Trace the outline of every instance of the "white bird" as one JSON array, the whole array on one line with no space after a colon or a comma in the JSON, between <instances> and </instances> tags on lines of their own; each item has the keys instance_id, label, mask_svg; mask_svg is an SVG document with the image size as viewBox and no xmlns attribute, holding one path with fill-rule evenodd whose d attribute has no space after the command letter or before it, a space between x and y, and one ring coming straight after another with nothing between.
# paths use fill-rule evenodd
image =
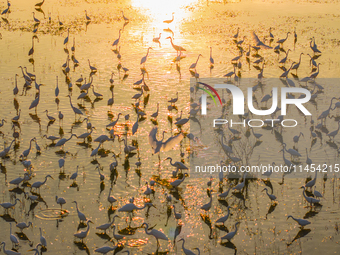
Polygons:
<instances>
[{"instance_id":1,"label":"white bird","mask_svg":"<svg viewBox=\"0 0 340 255\"><path fill-rule=\"evenodd\" d=\"M148 182L146 182L146 187L147 185L145 192L144 190L144 195L148 196L152 194L152 191L148 184Z\"/></svg>"},{"instance_id":2,"label":"white bird","mask_svg":"<svg viewBox=\"0 0 340 255\"><path fill-rule=\"evenodd\" d=\"M89 233L90 225L89 223L94 223L90 220L87 220L86 225L87 223L87 229L85 231L81 231L77 233L74 234L75 237L81 239L83 242L83 239L87 237L88 233Z\"/></svg>"},{"instance_id":3,"label":"white bird","mask_svg":"<svg viewBox=\"0 0 340 255\"><path fill-rule=\"evenodd\" d=\"M46 175L45 180L42 182L38 181L32 184L31 187L31 188L40 189L40 187L46 183L47 182L47 178L50 178L55 179L50 175Z\"/></svg>"},{"instance_id":4,"label":"white bird","mask_svg":"<svg viewBox=\"0 0 340 255\"><path fill-rule=\"evenodd\" d=\"M42 247L46 248L47 247L47 243L46 239L42 234L42 230L43 229L39 228L40 232L40 242L42 246Z\"/></svg>"},{"instance_id":5,"label":"white bird","mask_svg":"<svg viewBox=\"0 0 340 255\"><path fill-rule=\"evenodd\" d=\"M142 207L138 207L132 203L129 203L125 205L119 209L118 208L118 212L133 212L135 210L141 210L147 207L153 206L152 203L144 203L146 204Z\"/></svg>"},{"instance_id":6,"label":"white bird","mask_svg":"<svg viewBox=\"0 0 340 255\"><path fill-rule=\"evenodd\" d=\"M120 115L122 115L122 113L118 113L117 118L116 120L105 126L108 128L109 127L115 128L113 127L118 123Z\"/></svg>"},{"instance_id":7,"label":"white bird","mask_svg":"<svg viewBox=\"0 0 340 255\"><path fill-rule=\"evenodd\" d=\"M22 152L23 153L19 156L22 158L26 158L29 154L31 150L31 146L32 140L33 142L35 138L33 138L30 140L30 144L28 149Z\"/></svg>"},{"instance_id":8,"label":"white bird","mask_svg":"<svg viewBox=\"0 0 340 255\"><path fill-rule=\"evenodd\" d=\"M147 223L144 222L142 225L142 228L145 224L145 233L149 235L153 235L156 238L157 242L157 246L159 246L159 239L168 241L169 240L167 236L163 233L162 232L155 229L152 229L152 230L148 232L148 227L149 227Z\"/></svg>"},{"instance_id":9,"label":"white bird","mask_svg":"<svg viewBox=\"0 0 340 255\"><path fill-rule=\"evenodd\" d=\"M113 221L105 224L103 224L95 228L97 229L105 231L106 234L106 230L113 225L116 217L120 217L118 215L114 215L112 220Z\"/></svg>"},{"instance_id":10,"label":"white bird","mask_svg":"<svg viewBox=\"0 0 340 255\"><path fill-rule=\"evenodd\" d=\"M117 39L113 42L112 46L116 46L116 48L119 43L121 35L121 30L122 32L121 28L119 31L119 35L118 39Z\"/></svg>"},{"instance_id":11,"label":"white bird","mask_svg":"<svg viewBox=\"0 0 340 255\"><path fill-rule=\"evenodd\" d=\"M244 187L245 185L245 180L247 173L245 173L243 178L243 182L236 185L233 189L234 190L236 190L240 192Z\"/></svg>"},{"instance_id":12,"label":"white bird","mask_svg":"<svg viewBox=\"0 0 340 255\"><path fill-rule=\"evenodd\" d=\"M228 190L218 195L218 197L222 198L226 198L228 196L229 192L232 188L231 186Z\"/></svg>"},{"instance_id":13,"label":"white bird","mask_svg":"<svg viewBox=\"0 0 340 255\"><path fill-rule=\"evenodd\" d=\"M69 95L68 95L70 102L71 107L74 113L75 113L75 118L77 114L79 115L83 115L83 114L78 108L74 107L71 100L71 96Z\"/></svg>"},{"instance_id":14,"label":"white bird","mask_svg":"<svg viewBox=\"0 0 340 255\"><path fill-rule=\"evenodd\" d=\"M276 196L272 194L270 194L269 195L268 190L269 189L265 188L261 191L264 191L265 190L267 195L270 199L271 201L275 201L276 200Z\"/></svg>"},{"instance_id":15,"label":"white bird","mask_svg":"<svg viewBox=\"0 0 340 255\"><path fill-rule=\"evenodd\" d=\"M177 161L174 163L172 163L172 159L173 158L169 157L164 160L166 160L170 159L170 164L175 167L176 167L176 169L184 170L188 170L188 167L186 166L181 162Z\"/></svg>"},{"instance_id":16,"label":"white bird","mask_svg":"<svg viewBox=\"0 0 340 255\"><path fill-rule=\"evenodd\" d=\"M21 255L21 253L16 252L12 250L6 250L5 245L7 244L4 242L3 241L0 245L3 245L3 250L6 255Z\"/></svg>"},{"instance_id":17,"label":"white bird","mask_svg":"<svg viewBox=\"0 0 340 255\"><path fill-rule=\"evenodd\" d=\"M305 185L306 188L311 188L315 185L317 176L317 171L315 171L315 175L314 179L311 180L307 183Z\"/></svg>"},{"instance_id":18,"label":"white bird","mask_svg":"<svg viewBox=\"0 0 340 255\"><path fill-rule=\"evenodd\" d=\"M293 137L293 139L294 143L298 143L299 139L301 135L304 136L302 132L300 132L300 134Z\"/></svg>"},{"instance_id":19,"label":"white bird","mask_svg":"<svg viewBox=\"0 0 340 255\"><path fill-rule=\"evenodd\" d=\"M118 241L124 238L124 236L123 235L115 234L115 230L116 226L114 224L112 228L113 228L113 235L114 239L116 239Z\"/></svg>"},{"instance_id":20,"label":"white bird","mask_svg":"<svg viewBox=\"0 0 340 255\"><path fill-rule=\"evenodd\" d=\"M235 225L235 231L231 232L230 232L224 236L222 238L221 236L221 241L225 240L225 239L229 241L230 242L232 238L236 235L238 228L237 228L240 223L241 222L236 222Z\"/></svg>"},{"instance_id":21,"label":"white bird","mask_svg":"<svg viewBox=\"0 0 340 255\"><path fill-rule=\"evenodd\" d=\"M29 175L26 171L24 174L24 177L20 177L16 178L9 182L9 184L11 184L19 186L20 183L27 179L28 176L29 178Z\"/></svg>"},{"instance_id":22,"label":"white bird","mask_svg":"<svg viewBox=\"0 0 340 255\"><path fill-rule=\"evenodd\" d=\"M178 179L170 183L171 186L175 188L177 188L185 179L188 175L186 172L185 174L184 174L182 179Z\"/></svg>"},{"instance_id":23,"label":"white bird","mask_svg":"<svg viewBox=\"0 0 340 255\"><path fill-rule=\"evenodd\" d=\"M74 181L76 181L77 175L78 177L78 172L79 166L77 166L77 168L76 172L71 175L70 179Z\"/></svg>"},{"instance_id":24,"label":"white bird","mask_svg":"<svg viewBox=\"0 0 340 255\"><path fill-rule=\"evenodd\" d=\"M196 62L191 64L189 68L190 69L195 69L197 65L198 61L200 57L204 57L200 54L199 54L197 59Z\"/></svg>"},{"instance_id":25,"label":"white bird","mask_svg":"<svg viewBox=\"0 0 340 255\"><path fill-rule=\"evenodd\" d=\"M89 67L92 73L97 72L97 68L93 66L91 66L90 61L88 58Z\"/></svg>"},{"instance_id":26,"label":"white bird","mask_svg":"<svg viewBox=\"0 0 340 255\"><path fill-rule=\"evenodd\" d=\"M112 206L112 203L116 202L118 200L116 199L112 196L111 197L112 188L111 186L107 199L108 201Z\"/></svg>"},{"instance_id":27,"label":"white bird","mask_svg":"<svg viewBox=\"0 0 340 255\"><path fill-rule=\"evenodd\" d=\"M303 219L299 219L292 217L294 216L289 215L287 218L287 221L290 217L291 218L296 221L299 225L303 227L310 224L310 223L312 223L307 220Z\"/></svg>"},{"instance_id":28,"label":"white bird","mask_svg":"<svg viewBox=\"0 0 340 255\"><path fill-rule=\"evenodd\" d=\"M12 246L14 243L14 246L18 246L19 244L19 240L16 236L12 234L12 225L11 225L12 223L10 222L10 239L12 243Z\"/></svg>"},{"instance_id":29,"label":"white bird","mask_svg":"<svg viewBox=\"0 0 340 255\"><path fill-rule=\"evenodd\" d=\"M97 165L95 169L98 169L98 172L100 177L100 181L104 181L105 180L105 176L102 174L101 174L99 165Z\"/></svg>"},{"instance_id":30,"label":"white bird","mask_svg":"<svg viewBox=\"0 0 340 255\"><path fill-rule=\"evenodd\" d=\"M208 211L211 209L212 203L212 193L214 192L210 192L210 201L206 204L205 204L199 208L207 212Z\"/></svg>"},{"instance_id":31,"label":"white bird","mask_svg":"<svg viewBox=\"0 0 340 255\"><path fill-rule=\"evenodd\" d=\"M232 207L228 206L227 209L227 215L224 216L218 219L215 223L215 224L218 223L223 223L224 226L225 221L229 218L230 214L230 208Z\"/></svg>"},{"instance_id":32,"label":"white bird","mask_svg":"<svg viewBox=\"0 0 340 255\"><path fill-rule=\"evenodd\" d=\"M92 151L90 155L92 157L97 155L99 151L99 149L102 143L99 143L98 147L93 150Z\"/></svg>"},{"instance_id":33,"label":"white bird","mask_svg":"<svg viewBox=\"0 0 340 255\"><path fill-rule=\"evenodd\" d=\"M44 135L43 138L45 137L47 139L52 141L52 145L56 140L60 139L60 137L57 137L52 135L50 136Z\"/></svg>"},{"instance_id":34,"label":"white bird","mask_svg":"<svg viewBox=\"0 0 340 255\"><path fill-rule=\"evenodd\" d=\"M295 150L290 148L290 149L287 150L286 147L286 143L283 143L284 149L284 150L293 156L301 157L302 156L299 152Z\"/></svg>"},{"instance_id":35,"label":"white bird","mask_svg":"<svg viewBox=\"0 0 340 255\"><path fill-rule=\"evenodd\" d=\"M79 220L84 222L87 221L85 214L83 214L83 213L79 211L77 202L75 201L71 202L76 204L76 208Z\"/></svg>"},{"instance_id":36,"label":"white bird","mask_svg":"<svg viewBox=\"0 0 340 255\"><path fill-rule=\"evenodd\" d=\"M141 60L140 65L144 64L143 65L146 63L149 52L150 49L152 49L152 47L149 47L147 51L147 53Z\"/></svg>"},{"instance_id":37,"label":"white bird","mask_svg":"<svg viewBox=\"0 0 340 255\"><path fill-rule=\"evenodd\" d=\"M65 203L66 205L66 200L62 197L60 197L56 196L56 203L60 205L61 207L61 211L62 209L62 207Z\"/></svg>"},{"instance_id":38,"label":"white bird","mask_svg":"<svg viewBox=\"0 0 340 255\"><path fill-rule=\"evenodd\" d=\"M9 202L1 203L0 202L0 206L1 206L6 210L11 209L9 208L14 208L17 203L17 201L21 202L20 199L17 198L17 200L16 198L13 204Z\"/></svg>"},{"instance_id":39,"label":"white bird","mask_svg":"<svg viewBox=\"0 0 340 255\"><path fill-rule=\"evenodd\" d=\"M185 241L184 238L181 239L177 242L183 241L182 245L182 249L185 255L197 255L195 253L190 250L185 248L184 243L185 245Z\"/></svg>"},{"instance_id":40,"label":"white bird","mask_svg":"<svg viewBox=\"0 0 340 255\"><path fill-rule=\"evenodd\" d=\"M316 198L323 198L322 194L320 192L315 189L316 187L315 185L314 187L314 192L313 193Z\"/></svg>"},{"instance_id":41,"label":"white bird","mask_svg":"<svg viewBox=\"0 0 340 255\"><path fill-rule=\"evenodd\" d=\"M340 120L338 123L338 129L327 134L328 138L329 136L331 140L332 137L334 140L334 137L338 134L340 127Z\"/></svg>"},{"instance_id":42,"label":"white bird","mask_svg":"<svg viewBox=\"0 0 340 255\"><path fill-rule=\"evenodd\" d=\"M25 228L29 228L30 226L34 227L33 226L32 222L28 222L28 224L24 223L26 222L23 222L16 224L16 228L17 226L21 231L22 232Z\"/></svg>"},{"instance_id":43,"label":"white bird","mask_svg":"<svg viewBox=\"0 0 340 255\"><path fill-rule=\"evenodd\" d=\"M321 202L319 201L321 200L316 199L315 198L306 196L305 191L305 186L300 187L303 189L303 195L306 201L312 206L312 204L317 203Z\"/></svg>"},{"instance_id":44,"label":"white bird","mask_svg":"<svg viewBox=\"0 0 340 255\"><path fill-rule=\"evenodd\" d=\"M178 220L182 218L182 215L180 213L176 213L175 205L171 206L173 207L175 219Z\"/></svg>"},{"instance_id":45,"label":"white bird","mask_svg":"<svg viewBox=\"0 0 340 255\"><path fill-rule=\"evenodd\" d=\"M76 136L76 134L71 134L70 138L69 139L63 138L58 141L55 145L55 147L62 146L67 142L72 139L73 136Z\"/></svg>"}]
</instances>

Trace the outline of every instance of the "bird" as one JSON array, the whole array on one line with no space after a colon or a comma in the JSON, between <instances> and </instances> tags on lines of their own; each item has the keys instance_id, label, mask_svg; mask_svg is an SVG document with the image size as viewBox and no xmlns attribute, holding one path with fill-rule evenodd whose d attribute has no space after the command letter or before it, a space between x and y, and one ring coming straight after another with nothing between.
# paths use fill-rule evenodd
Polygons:
<instances>
[{"instance_id":1,"label":"bird","mask_svg":"<svg viewBox=\"0 0 340 255\"><path fill-rule=\"evenodd\" d=\"M74 181L76 181L77 175L78 177L78 172L79 166L77 166L77 168L76 172L71 175L70 179Z\"/></svg>"},{"instance_id":2,"label":"bird","mask_svg":"<svg viewBox=\"0 0 340 255\"><path fill-rule=\"evenodd\" d=\"M6 250L5 245L7 244L4 242L3 241L0 245L0 249L2 244L3 246L3 252L7 255L21 255L21 253L11 250Z\"/></svg>"},{"instance_id":3,"label":"bird","mask_svg":"<svg viewBox=\"0 0 340 255\"><path fill-rule=\"evenodd\" d=\"M54 122L56 120L53 116L49 116L48 114L48 110L43 111L46 112L46 115L50 122Z\"/></svg>"},{"instance_id":4,"label":"bird","mask_svg":"<svg viewBox=\"0 0 340 255\"><path fill-rule=\"evenodd\" d=\"M303 219L299 219L292 217L294 216L288 215L287 220L290 218L291 218L297 222L302 228L305 226L311 224L309 223L312 223L307 220Z\"/></svg>"},{"instance_id":5,"label":"bird","mask_svg":"<svg viewBox=\"0 0 340 255\"><path fill-rule=\"evenodd\" d=\"M278 44L282 44L280 45L283 46L283 43L287 40L288 36L290 33L291 32L287 32L286 38L281 39L277 41Z\"/></svg>"},{"instance_id":6,"label":"bird","mask_svg":"<svg viewBox=\"0 0 340 255\"><path fill-rule=\"evenodd\" d=\"M55 145L55 147L61 146L65 145L65 143L72 139L73 136L76 136L76 134L71 134L70 138L67 139L65 138L60 139Z\"/></svg>"},{"instance_id":7,"label":"bird","mask_svg":"<svg viewBox=\"0 0 340 255\"><path fill-rule=\"evenodd\" d=\"M56 136L51 135L51 136L44 135L43 138L45 138L52 141L52 145L54 142L55 141L61 138Z\"/></svg>"},{"instance_id":8,"label":"bird","mask_svg":"<svg viewBox=\"0 0 340 255\"><path fill-rule=\"evenodd\" d=\"M228 206L227 207L227 215L226 215L222 217L217 220L216 220L215 224L218 223L223 223L223 226L226 220L227 222L228 217L229 219L230 213L230 208L232 207Z\"/></svg>"},{"instance_id":9,"label":"bird","mask_svg":"<svg viewBox=\"0 0 340 255\"><path fill-rule=\"evenodd\" d=\"M33 15L33 19L35 23L40 23L40 20L36 18L35 17L35 13L33 12L32 11Z\"/></svg>"},{"instance_id":10,"label":"bird","mask_svg":"<svg viewBox=\"0 0 340 255\"><path fill-rule=\"evenodd\" d=\"M33 226L32 222L28 222L28 224L25 223L25 222L21 222L17 224L16 223L16 227L18 227L21 231L22 232L25 228L29 228L30 226L34 227Z\"/></svg>"},{"instance_id":11,"label":"bird","mask_svg":"<svg viewBox=\"0 0 340 255\"><path fill-rule=\"evenodd\" d=\"M238 190L236 191L242 192L240 191L244 188L245 184L245 180L247 173L245 173L243 177L243 182L238 184L234 187L233 186L233 190Z\"/></svg>"},{"instance_id":12,"label":"bird","mask_svg":"<svg viewBox=\"0 0 340 255\"><path fill-rule=\"evenodd\" d=\"M135 210L141 210L147 207L149 207L153 206L152 203L144 203L146 204L142 207L138 207L132 203L129 203L125 205L119 209L118 208L118 212L130 212L130 213L134 211Z\"/></svg>"},{"instance_id":13,"label":"bird","mask_svg":"<svg viewBox=\"0 0 340 255\"><path fill-rule=\"evenodd\" d=\"M85 217L85 213L84 215L83 213L79 211L77 202L75 201L71 202L76 204L76 208L79 220L81 221L79 222L86 222L87 220L86 215Z\"/></svg>"},{"instance_id":14,"label":"bird","mask_svg":"<svg viewBox=\"0 0 340 255\"><path fill-rule=\"evenodd\" d=\"M122 235L115 234L115 230L116 226L114 225L112 226L113 230L113 235L114 239L116 239L118 241L124 238L124 236Z\"/></svg>"},{"instance_id":15,"label":"bird","mask_svg":"<svg viewBox=\"0 0 340 255\"><path fill-rule=\"evenodd\" d=\"M228 196L229 192L232 188L231 186L228 190L218 195L218 197L222 198L226 198Z\"/></svg>"},{"instance_id":16,"label":"bird","mask_svg":"<svg viewBox=\"0 0 340 255\"><path fill-rule=\"evenodd\" d=\"M172 207L174 211L174 215L176 220L178 220L182 218L182 215L181 214L176 212L175 205L172 206Z\"/></svg>"},{"instance_id":17,"label":"bird","mask_svg":"<svg viewBox=\"0 0 340 255\"><path fill-rule=\"evenodd\" d=\"M314 179L311 180L305 184L306 189L307 188L311 188L311 190L314 185L315 185L317 177L317 171L315 171L315 175Z\"/></svg>"},{"instance_id":18,"label":"bird","mask_svg":"<svg viewBox=\"0 0 340 255\"><path fill-rule=\"evenodd\" d=\"M14 179L9 182L9 184L11 184L19 186L19 184L25 180L27 180L28 177L29 179L29 175L26 171L26 173L24 173L24 177L19 177Z\"/></svg>"},{"instance_id":19,"label":"bird","mask_svg":"<svg viewBox=\"0 0 340 255\"><path fill-rule=\"evenodd\" d=\"M88 58L89 67L92 73L93 72L97 72L97 68L93 66L91 66L90 61Z\"/></svg>"},{"instance_id":20,"label":"bird","mask_svg":"<svg viewBox=\"0 0 340 255\"><path fill-rule=\"evenodd\" d=\"M31 138L33 139L30 139L30 144L28 149L23 151L21 155L19 156L22 158L26 158L29 154L31 150L32 142L33 140L34 142L35 138Z\"/></svg>"},{"instance_id":21,"label":"bird","mask_svg":"<svg viewBox=\"0 0 340 255\"><path fill-rule=\"evenodd\" d=\"M68 33L66 38L65 38L63 43L64 45L68 43L69 39L69 27L67 31Z\"/></svg>"},{"instance_id":22,"label":"bird","mask_svg":"<svg viewBox=\"0 0 340 255\"><path fill-rule=\"evenodd\" d=\"M335 136L338 134L340 127L340 121L338 121L338 128L337 129L333 131L328 133L327 136L331 139L332 137L334 141Z\"/></svg>"},{"instance_id":23,"label":"bird","mask_svg":"<svg viewBox=\"0 0 340 255\"><path fill-rule=\"evenodd\" d=\"M1 206L7 211L9 210L7 209L14 208L17 203L17 201L21 202L20 199L16 198L13 204L9 202L1 203L0 202L0 206Z\"/></svg>"},{"instance_id":24,"label":"bird","mask_svg":"<svg viewBox=\"0 0 340 255\"><path fill-rule=\"evenodd\" d=\"M224 236L222 238L221 236L221 241L225 240L225 239L229 241L230 242L232 238L236 235L238 228L237 228L240 223L241 222L236 222L235 225L235 231L231 232L230 232Z\"/></svg>"},{"instance_id":25,"label":"bird","mask_svg":"<svg viewBox=\"0 0 340 255\"><path fill-rule=\"evenodd\" d=\"M45 180L42 182L38 181L32 184L31 187L31 188L40 189L40 187L46 183L47 182L47 178L50 178L55 179L50 175L46 175Z\"/></svg>"},{"instance_id":26,"label":"bird","mask_svg":"<svg viewBox=\"0 0 340 255\"><path fill-rule=\"evenodd\" d=\"M75 237L81 239L83 243L83 239L87 237L88 233L89 233L90 225L89 223L94 223L90 220L87 220L86 225L87 223L87 229L85 231L81 231L74 234Z\"/></svg>"},{"instance_id":27,"label":"bird","mask_svg":"<svg viewBox=\"0 0 340 255\"><path fill-rule=\"evenodd\" d=\"M177 51L177 55L178 53L179 52L186 51L183 47L173 44L172 37L168 37L165 39L170 39L171 44L173 48Z\"/></svg>"},{"instance_id":28,"label":"bird","mask_svg":"<svg viewBox=\"0 0 340 255\"><path fill-rule=\"evenodd\" d=\"M144 65L147 59L149 52L150 49L152 49L152 47L150 47L147 49L147 53L141 60L140 65L144 64L142 65Z\"/></svg>"},{"instance_id":29,"label":"bird","mask_svg":"<svg viewBox=\"0 0 340 255\"><path fill-rule=\"evenodd\" d=\"M75 119L77 114L79 115L83 115L82 111L81 111L77 108L73 106L71 99L71 97L72 96L68 95L70 102L71 107L73 111L75 114Z\"/></svg>"},{"instance_id":30,"label":"bird","mask_svg":"<svg viewBox=\"0 0 340 255\"><path fill-rule=\"evenodd\" d=\"M16 236L12 234L12 225L11 225L12 223L10 222L10 239L12 243L12 245L16 246L15 247L19 245L19 240Z\"/></svg>"},{"instance_id":31,"label":"bird","mask_svg":"<svg viewBox=\"0 0 340 255\"><path fill-rule=\"evenodd\" d=\"M158 117L159 113L159 103L157 103L157 111L152 114L151 113L151 117L156 119Z\"/></svg>"},{"instance_id":32,"label":"bird","mask_svg":"<svg viewBox=\"0 0 340 255\"><path fill-rule=\"evenodd\" d=\"M114 215L111 222L104 224L101 225L95 228L97 229L105 231L106 234L106 230L108 230L114 223L116 217L120 217L118 215Z\"/></svg>"},{"instance_id":33,"label":"bird","mask_svg":"<svg viewBox=\"0 0 340 255\"><path fill-rule=\"evenodd\" d=\"M185 241L184 238L180 238L182 239L178 240L178 242L182 241L182 249L185 255L197 255L195 253L190 250L185 248L184 243L185 245Z\"/></svg>"},{"instance_id":34,"label":"bird","mask_svg":"<svg viewBox=\"0 0 340 255\"><path fill-rule=\"evenodd\" d=\"M210 65L213 66L214 64L214 59L212 57L212 47L210 47L210 56L209 61L210 59Z\"/></svg>"},{"instance_id":35,"label":"bird","mask_svg":"<svg viewBox=\"0 0 340 255\"><path fill-rule=\"evenodd\" d=\"M181 162L177 161L173 163L172 164L172 159L171 157L167 157L165 160L171 159L170 160L170 164L175 167L176 167L176 169L184 170L188 170L188 167L186 166Z\"/></svg>"},{"instance_id":36,"label":"bird","mask_svg":"<svg viewBox=\"0 0 340 255\"><path fill-rule=\"evenodd\" d=\"M112 46L116 46L116 50L119 43L121 36L121 30L122 32L121 28L119 31L119 35L118 39L117 39L113 42Z\"/></svg>"},{"instance_id":37,"label":"bird","mask_svg":"<svg viewBox=\"0 0 340 255\"><path fill-rule=\"evenodd\" d=\"M62 197L60 197L56 196L56 203L60 205L61 206L61 210L62 212L62 207L65 203L66 205L66 200Z\"/></svg>"},{"instance_id":38,"label":"bird","mask_svg":"<svg viewBox=\"0 0 340 255\"><path fill-rule=\"evenodd\" d=\"M301 135L304 136L302 132L300 132L299 135L294 136L293 139L294 143L298 143L299 139Z\"/></svg>"},{"instance_id":39,"label":"bird","mask_svg":"<svg viewBox=\"0 0 340 255\"><path fill-rule=\"evenodd\" d=\"M98 172L100 177L100 181L104 181L105 179L105 177L102 173L101 175L99 164L98 166L97 164L96 169L98 169ZM98 149L99 147L99 146L102 144L99 144ZM91 155L92 157L92 154Z\"/></svg>"},{"instance_id":40,"label":"bird","mask_svg":"<svg viewBox=\"0 0 340 255\"><path fill-rule=\"evenodd\" d=\"M129 22L129 19L126 17L125 16L123 12L124 11L121 11L122 15L123 18L126 23Z\"/></svg>"},{"instance_id":41,"label":"bird","mask_svg":"<svg viewBox=\"0 0 340 255\"><path fill-rule=\"evenodd\" d=\"M117 123L118 123L120 115L122 115L122 113L118 113L117 118L116 120L112 122L105 126L108 128L109 127L114 128Z\"/></svg>"},{"instance_id":42,"label":"bird","mask_svg":"<svg viewBox=\"0 0 340 255\"><path fill-rule=\"evenodd\" d=\"M265 190L267 195L270 199L271 201L275 201L276 200L276 196L272 194L270 194L269 195L268 190L269 189L265 188L261 191L264 191Z\"/></svg>"},{"instance_id":43,"label":"bird","mask_svg":"<svg viewBox=\"0 0 340 255\"><path fill-rule=\"evenodd\" d=\"M175 188L177 188L185 179L188 175L186 172L185 174L184 174L182 179L178 179L170 183L171 186Z\"/></svg>"},{"instance_id":44,"label":"bird","mask_svg":"<svg viewBox=\"0 0 340 255\"><path fill-rule=\"evenodd\" d=\"M195 69L197 65L198 61L201 56L204 57L200 54L199 54L197 59L196 62L191 64L189 68L190 69Z\"/></svg>"},{"instance_id":45,"label":"bird","mask_svg":"<svg viewBox=\"0 0 340 255\"><path fill-rule=\"evenodd\" d=\"M212 191L210 191L210 201L206 204L205 204L199 208L207 212L208 211L211 209L212 203Z\"/></svg>"},{"instance_id":46,"label":"bird","mask_svg":"<svg viewBox=\"0 0 340 255\"><path fill-rule=\"evenodd\" d=\"M290 156L294 156L301 157L302 156L299 152L295 150L290 148L290 149L287 150L286 147L286 143L283 143L284 149L284 150L290 154L292 155Z\"/></svg>"},{"instance_id":47,"label":"bird","mask_svg":"<svg viewBox=\"0 0 340 255\"><path fill-rule=\"evenodd\" d=\"M42 246L42 247L46 248L47 247L47 243L46 238L42 235L42 231L41 227L39 228L40 232L40 242Z\"/></svg>"},{"instance_id":48,"label":"bird","mask_svg":"<svg viewBox=\"0 0 340 255\"><path fill-rule=\"evenodd\" d=\"M20 118L21 114L21 109L19 109L19 114L16 116L12 118L12 122L18 122Z\"/></svg>"},{"instance_id":49,"label":"bird","mask_svg":"<svg viewBox=\"0 0 340 255\"><path fill-rule=\"evenodd\" d=\"M178 92L176 92L176 98L172 98L169 100L167 101L170 102L171 104L175 104L178 100Z\"/></svg>"},{"instance_id":50,"label":"bird","mask_svg":"<svg viewBox=\"0 0 340 255\"><path fill-rule=\"evenodd\" d=\"M300 187L303 189L303 195L306 201L312 206L312 204L318 203L321 201L317 199L314 199L316 198L306 196L305 191L305 186Z\"/></svg>"},{"instance_id":51,"label":"bird","mask_svg":"<svg viewBox=\"0 0 340 255\"><path fill-rule=\"evenodd\" d=\"M323 198L322 194L318 191L316 189L315 190L316 186L314 186L314 189L313 193L316 198Z\"/></svg>"},{"instance_id":52,"label":"bird","mask_svg":"<svg viewBox=\"0 0 340 255\"><path fill-rule=\"evenodd\" d=\"M278 62L281 64L285 64L288 58L288 55L290 51L290 49L288 49L287 53L286 51L286 56Z\"/></svg>"},{"instance_id":53,"label":"bird","mask_svg":"<svg viewBox=\"0 0 340 255\"><path fill-rule=\"evenodd\" d=\"M292 66L291 70L296 70L296 74L299 67L301 62L301 58L304 53L300 53L299 62Z\"/></svg>"},{"instance_id":54,"label":"bird","mask_svg":"<svg viewBox=\"0 0 340 255\"><path fill-rule=\"evenodd\" d=\"M87 11L86 9L85 11L85 17L87 21L91 21L91 18L88 16Z\"/></svg>"},{"instance_id":55,"label":"bird","mask_svg":"<svg viewBox=\"0 0 340 255\"><path fill-rule=\"evenodd\" d=\"M172 19L170 20L164 20L163 23L169 24L173 22L174 18L174 12L172 12Z\"/></svg>"},{"instance_id":56,"label":"bird","mask_svg":"<svg viewBox=\"0 0 340 255\"><path fill-rule=\"evenodd\" d=\"M148 232L148 228L149 228L148 224L144 222L142 225L142 227L145 226L145 233L148 235L152 235L156 238L157 242L157 246L159 246L159 239L168 241L169 240L167 236L163 233L162 232L155 229L152 229L152 230Z\"/></svg>"}]
</instances>

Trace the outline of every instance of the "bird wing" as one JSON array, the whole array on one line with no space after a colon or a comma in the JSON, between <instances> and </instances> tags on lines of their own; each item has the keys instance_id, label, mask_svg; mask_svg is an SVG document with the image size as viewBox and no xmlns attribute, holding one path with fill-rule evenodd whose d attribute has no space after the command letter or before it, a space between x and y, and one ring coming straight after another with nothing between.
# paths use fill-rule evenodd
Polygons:
<instances>
[{"instance_id":1,"label":"bird wing","mask_svg":"<svg viewBox=\"0 0 340 255\"><path fill-rule=\"evenodd\" d=\"M164 142L162 146L162 150L166 152L167 151L171 150L176 144L180 143L184 136L183 133L179 133L177 136L173 136L169 138L166 142Z\"/></svg>"},{"instance_id":2,"label":"bird wing","mask_svg":"<svg viewBox=\"0 0 340 255\"><path fill-rule=\"evenodd\" d=\"M264 44L258 37L253 30L251 33L252 38L256 45L257 46L261 47L263 49L271 49L273 48L269 46Z\"/></svg>"}]
</instances>

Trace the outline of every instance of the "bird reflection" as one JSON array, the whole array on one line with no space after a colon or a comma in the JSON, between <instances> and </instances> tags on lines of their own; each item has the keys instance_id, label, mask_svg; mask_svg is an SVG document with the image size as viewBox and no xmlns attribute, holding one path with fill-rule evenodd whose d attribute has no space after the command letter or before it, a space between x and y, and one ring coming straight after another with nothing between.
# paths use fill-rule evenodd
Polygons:
<instances>
[{"instance_id":1,"label":"bird reflection","mask_svg":"<svg viewBox=\"0 0 340 255\"><path fill-rule=\"evenodd\" d=\"M86 244L82 242L73 241L75 242L73 243L77 246L80 251L86 251L86 254L90 255L90 252Z\"/></svg>"},{"instance_id":2,"label":"bird reflection","mask_svg":"<svg viewBox=\"0 0 340 255\"><path fill-rule=\"evenodd\" d=\"M310 232L311 232L311 229L301 229L294 238L291 242L287 243L287 246L289 246L293 244L293 242L305 236Z\"/></svg>"}]
</instances>

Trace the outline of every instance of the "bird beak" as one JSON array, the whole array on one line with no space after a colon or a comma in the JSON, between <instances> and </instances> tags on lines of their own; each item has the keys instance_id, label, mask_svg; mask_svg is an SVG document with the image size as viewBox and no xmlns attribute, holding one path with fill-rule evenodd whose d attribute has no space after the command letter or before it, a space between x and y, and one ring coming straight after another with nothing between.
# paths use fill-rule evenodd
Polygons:
<instances>
[{"instance_id":1,"label":"bird beak","mask_svg":"<svg viewBox=\"0 0 340 255\"><path fill-rule=\"evenodd\" d=\"M302 186L298 189L301 189L305 186Z\"/></svg>"}]
</instances>

